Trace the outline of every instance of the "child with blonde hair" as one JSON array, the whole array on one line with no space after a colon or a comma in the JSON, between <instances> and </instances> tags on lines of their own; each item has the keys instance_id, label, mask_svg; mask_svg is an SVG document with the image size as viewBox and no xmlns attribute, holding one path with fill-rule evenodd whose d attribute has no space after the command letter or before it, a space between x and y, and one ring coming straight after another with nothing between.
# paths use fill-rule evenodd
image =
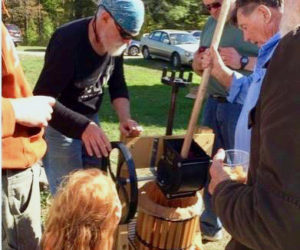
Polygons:
<instances>
[{"instance_id":1,"label":"child with blonde hair","mask_svg":"<svg viewBox=\"0 0 300 250\"><path fill-rule=\"evenodd\" d=\"M43 250L111 250L113 245L113 236L119 222L121 213L121 205L113 181L100 170L94 168L92 169L80 170L73 173L66 177L55 196L51 205L45 225L45 230L42 241Z\"/></svg>"}]
</instances>

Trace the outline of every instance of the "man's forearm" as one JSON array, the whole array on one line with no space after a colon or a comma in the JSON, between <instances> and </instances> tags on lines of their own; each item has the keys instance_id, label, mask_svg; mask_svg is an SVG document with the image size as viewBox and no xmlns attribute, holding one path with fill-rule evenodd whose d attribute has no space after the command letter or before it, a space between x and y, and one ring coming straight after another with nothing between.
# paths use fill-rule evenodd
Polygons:
<instances>
[{"instance_id":1,"label":"man's forearm","mask_svg":"<svg viewBox=\"0 0 300 250\"><path fill-rule=\"evenodd\" d=\"M245 70L249 71L253 71L256 63L257 61L257 57L249 57L249 61L247 65L245 66Z\"/></svg>"},{"instance_id":2,"label":"man's forearm","mask_svg":"<svg viewBox=\"0 0 300 250\"><path fill-rule=\"evenodd\" d=\"M231 85L233 78L233 71L227 67L225 69L214 72L213 76L216 78L218 82L226 88L229 89Z\"/></svg>"},{"instance_id":3,"label":"man's forearm","mask_svg":"<svg viewBox=\"0 0 300 250\"><path fill-rule=\"evenodd\" d=\"M114 99L112 103L115 110L118 116L120 122L125 121L131 118L130 111L130 104L128 99L126 98L120 97L122 98L118 98Z\"/></svg>"}]
</instances>

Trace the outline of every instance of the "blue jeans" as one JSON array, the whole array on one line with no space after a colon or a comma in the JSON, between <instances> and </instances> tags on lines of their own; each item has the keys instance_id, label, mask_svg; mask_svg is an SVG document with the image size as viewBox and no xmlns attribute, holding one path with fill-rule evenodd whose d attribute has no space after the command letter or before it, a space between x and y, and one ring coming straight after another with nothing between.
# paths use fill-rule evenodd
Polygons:
<instances>
[{"instance_id":1,"label":"blue jeans","mask_svg":"<svg viewBox=\"0 0 300 250\"><path fill-rule=\"evenodd\" d=\"M49 184L52 195L54 195L64 176L77 169L81 169L87 166L92 167L90 166L101 167L101 159L94 157L89 156L86 151L83 142L79 139L73 139L66 136L49 126L45 130L45 137L47 144L48 149L46 154L43 159L43 163ZM92 120L98 125L99 121L97 114L89 117Z\"/></svg>"},{"instance_id":2,"label":"blue jeans","mask_svg":"<svg viewBox=\"0 0 300 250\"><path fill-rule=\"evenodd\" d=\"M228 149L234 148L234 137L236 125L242 108L242 104L230 103L223 103L219 102L211 97L210 96L207 100L203 116L203 125L212 128L215 135L215 140L213 148L212 155L216 153L219 148ZM201 232L206 235L213 236L223 227L220 221L213 211L211 201L211 196L208 191L208 182L204 189L204 196L203 196L205 208L200 218L200 224Z\"/></svg>"}]
</instances>

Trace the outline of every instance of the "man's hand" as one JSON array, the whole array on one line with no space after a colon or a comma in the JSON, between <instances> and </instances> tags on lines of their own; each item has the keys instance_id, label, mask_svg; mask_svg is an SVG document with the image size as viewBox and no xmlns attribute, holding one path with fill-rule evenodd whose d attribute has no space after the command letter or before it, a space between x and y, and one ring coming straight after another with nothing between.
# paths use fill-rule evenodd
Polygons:
<instances>
[{"instance_id":1,"label":"man's hand","mask_svg":"<svg viewBox=\"0 0 300 250\"><path fill-rule=\"evenodd\" d=\"M209 68L210 66L211 70L211 75L217 78L218 75L225 71L227 67L226 66L223 61L219 53L215 49L211 48L210 49L206 49L204 52L200 53L197 52L194 57L193 65L192 65L194 70L196 73L201 72L205 69Z\"/></svg>"},{"instance_id":2,"label":"man's hand","mask_svg":"<svg viewBox=\"0 0 300 250\"><path fill-rule=\"evenodd\" d=\"M206 51L208 51L208 49L204 49L206 50L202 50L200 51L198 50L194 55L193 64L192 62L192 67L195 73L199 74L197 75L202 75L203 69L204 71L203 60L205 52Z\"/></svg>"},{"instance_id":3,"label":"man's hand","mask_svg":"<svg viewBox=\"0 0 300 250\"><path fill-rule=\"evenodd\" d=\"M229 88L230 88L233 76L233 72L230 68L226 66L222 59L220 54L219 53L215 48L211 48L209 52L204 56L204 61L211 64L212 66L211 71L211 75L215 77L221 85L222 84L224 87Z\"/></svg>"},{"instance_id":4,"label":"man's hand","mask_svg":"<svg viewBox=\"0 0 300 250\"><path fill-rule=\"evenodd\" d=\"M221 57L225 64L227 66L233 69L240 69L241 67L241 62L240 64L241 56L238 52L237 52L235 48L231 47L222 47L224 48L219 48L219 52Z\"/></svg>"},{"instance_id":5,"label":"man's hand","mask_svg":"<svg viewBox=\"0 0 300 250\"><path fill-rule=\"evenodd\" d=\"M30 97L13 99L10 99L10 101L14 110L15 117L18 124L29 127L45 127L48 125L48 121L51 119L51 115L53 111L53 107L55 103L55 99L51 97L45 96L34 96Z\"/></svg>"},{"instance_id":6,"label":"man's hand","mask_svg":"<svg viewBox=\"0 0 300 250\"><path fill-rule=\"evenodd\" d=\"M143 130L141 126L139 126L137 122L131 119L126 119L125 121L121 121L120 124L120 130L121 134L126 135L124 136L136 137L140 135L140 134Z\"/></svg>"},{"instance_id":7,"label":"man's hand","mask_svg":"<svg viewBox=\"0 0 300 250\"><path fill-rule=\"evenodd\" d=\"M216 155L214 156L212 166L211 164L210 170L211 180L208 187L209 193L213 194L215 189L218 184L225 180L226 180L230 179L229 175L224 171L223 166L223 162L225 158L225 152L223 149L219 149Z\"/></svg>"},{"instance_id":8,"label":"man's hand","mask_svg":"<svg viewBox=\"0 0 300 250\"><path fill-rule=\"evenodd\" d=\"M96 123L92 122L91 121L84 131L82 135L82 140L85 146L87 153L91 156L95 155L96 157L100 158L103 156L107 157L109 153L111 150L111 146L110 142L104 132Z\"/></svg>"}]
</instances>

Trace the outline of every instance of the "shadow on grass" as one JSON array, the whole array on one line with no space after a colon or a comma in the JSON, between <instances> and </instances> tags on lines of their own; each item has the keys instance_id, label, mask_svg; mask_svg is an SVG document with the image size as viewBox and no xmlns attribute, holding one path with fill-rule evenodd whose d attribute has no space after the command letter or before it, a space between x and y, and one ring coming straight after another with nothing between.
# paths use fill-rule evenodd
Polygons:
<instances>
[{"instance_id":1,"label":"shadow on grass","mask_svg":"<svg viewBox=\"0 0 300 250\"><path fill-rule=\"evenodd\" d=\"M125 64L133 66L138 66L153 69L157 70L161 70L165 67L169 68L171 70L176 69L172 67L168 61L166 61L159 59L147 59L147 60L143 58L126 58L124 61ZM191 67L185 65L181 67L184 68L185 71L192 71Z\"/></svg>"},{"instance_id":2,"label":"shadow on grass","mask_svg":"<svg viewBox=\"0 0 300 250\"><path fill-rule=\"evenodd\" d=\"M171 87L162 84L158 85L159 84L151 86L132 86L128 87L130 95L131 109L132 117L137 120L140 124L148 126L166 127L168 117L168 113L170 105L171 95ZM185 96L188 92L188 88L183 88L185 89L180 89L177 97L175 117L174 118L174 129L186 129L189 121L194 102L194 100L186 98ZM117 122L117 119L112 110L110 106L109 96L110 95L106 94L104 101L100 109L100 120L110 122Z\"/></svg>"},{"instance_id":3,"label":"shadow on grass","mask_svg":"<svg viewBox=\"0 0 300 250\"><path fill-rule=\"evenodd\" d=\"M24 51L29 52L45 52L46 50L47 49L38 48L34 49L36 48L32 48L28 49L24 49Z\"/></svg>"}]
</instances>

